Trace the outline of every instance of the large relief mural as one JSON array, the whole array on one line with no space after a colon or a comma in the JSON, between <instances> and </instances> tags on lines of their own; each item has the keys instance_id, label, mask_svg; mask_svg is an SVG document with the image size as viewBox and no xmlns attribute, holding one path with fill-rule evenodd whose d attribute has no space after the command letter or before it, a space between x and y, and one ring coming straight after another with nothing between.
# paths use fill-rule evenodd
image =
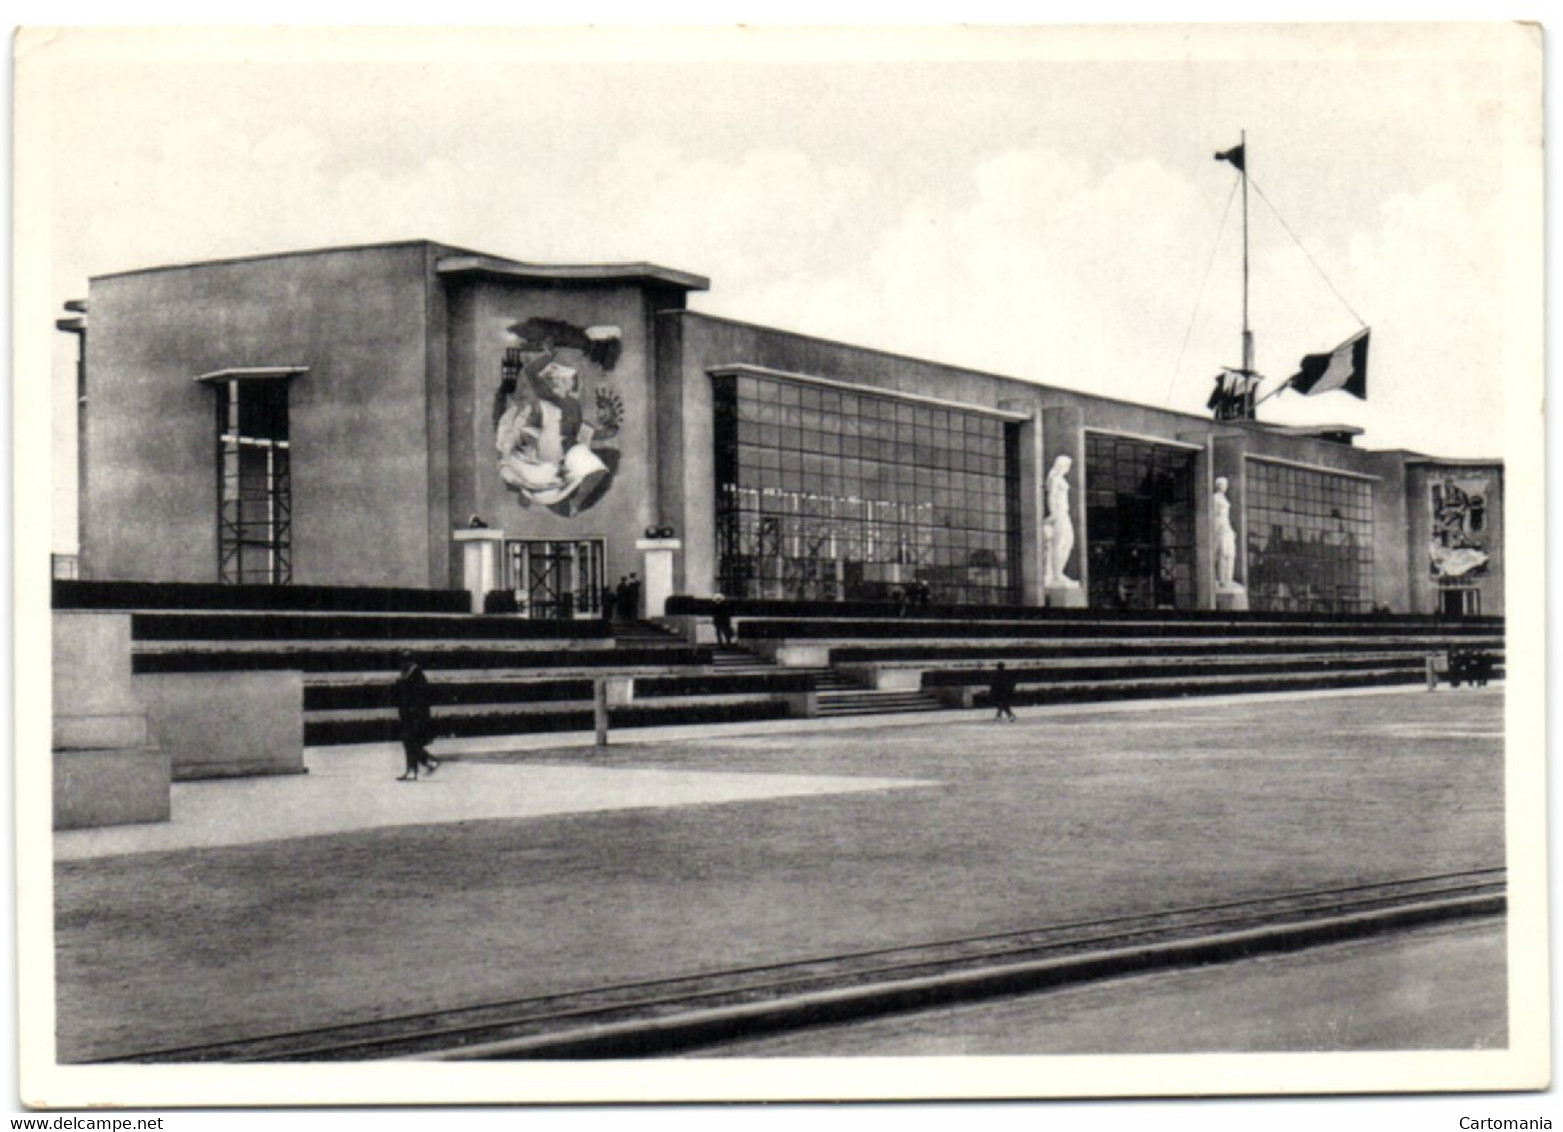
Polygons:
<instances>
[{"instance_id":1,"label":"large relief mural","mask_svg":"<svg viewBox=\"0 0 1563 1132\"><path fill-rule=\"evenodd\" d=\"M524 508L536 504L568 518L592 507L609 492L619 465L618 438L624 417L623 398L612 388L610 376L621 355L622 339L619 326L577 326L559 319L531 318L508 328L520 345L506 349L493 410L499 476Z\"/></svg>"},{"instance_id":2,"label":"large relief mural","mask_svg":"<svg viewBox=\"0 0 1563 1132\"><path fill-rule=\"evenodd\" d=\"M1491 552L1490 518L1488 510L1492 480L1486 475L1442 475L1434 478L1430 485L1430 505L1432 520L1430 567L1432 576L1443 582L1486 575Z\"/></svg>"}]
</instances>

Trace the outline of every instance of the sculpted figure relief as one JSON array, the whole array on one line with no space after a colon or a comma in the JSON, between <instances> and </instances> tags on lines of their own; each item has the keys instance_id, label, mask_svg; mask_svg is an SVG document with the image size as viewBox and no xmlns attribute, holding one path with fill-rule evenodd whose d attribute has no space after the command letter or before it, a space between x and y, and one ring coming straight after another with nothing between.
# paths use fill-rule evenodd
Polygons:
<instances>
[{"instance_id":1,"label":"sculpted figure relief","mask_svg":"<svg viewBox=\"0 0 1563 1132\"><path fill-rule=\"evenodd\" d=\"M506 350L494 403L494 425L499 477L525 507L536 503L568 518L594 505L610 486L619 458L616 441L624 416L622 400L607 382L621 351L620 329L612 326L576 327L562 320L535 318L513 325L508 332L522 343Z\"/></svg>"}]
</instances>

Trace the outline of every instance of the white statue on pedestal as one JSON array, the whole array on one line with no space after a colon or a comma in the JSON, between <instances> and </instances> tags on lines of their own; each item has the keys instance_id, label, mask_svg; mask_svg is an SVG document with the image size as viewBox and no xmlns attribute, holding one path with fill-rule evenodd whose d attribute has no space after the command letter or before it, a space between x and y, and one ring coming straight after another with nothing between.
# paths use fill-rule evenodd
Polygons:
<instances>
[{"instance_id":1,"label":"white statue on pedestal","mask_svg":"<svg viewBox=\"0 0 1563 1132\"><path fill-rule=\"evenodd\" d=\"M1072 466L1071 458L1062 454L1054 462L1046 478L1047 515L1043 525L1046 553L1044 572L1044 585L1049 588L1075 589L1079 586L1078 581L1067 578L1065 571L1074 543L1074 533L1070 510L1070 489L1067 476Z\"/></svg>"},{"instance_id":2,"label":"white statue on pedestal","mask_svg":"<svg viewBox=\"0 0 1563 1132\"><path fill-rule=\"evenodd\" d=\"M1217 593L1241 593L1245 588L1234 580L1236 553L1236 533L1231 520L1231 503L1227 496L1228 480L1224 477L1217 477L1212 501L1212 519L1213 523L1217 589Z\"/></svg>"}]
</instances>

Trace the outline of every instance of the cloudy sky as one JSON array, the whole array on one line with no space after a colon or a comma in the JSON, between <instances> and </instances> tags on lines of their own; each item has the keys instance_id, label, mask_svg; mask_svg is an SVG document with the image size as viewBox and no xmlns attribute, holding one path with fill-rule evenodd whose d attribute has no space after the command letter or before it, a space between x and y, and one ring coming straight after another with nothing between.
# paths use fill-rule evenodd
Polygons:
<instances>
[{"instance_id":1,"label":"cloudy sky","mask_svg":"<svg viewBox=\"0 0 1563 1132\"><path fill-rule=\"evenodd\" d=\"M647 260L711 277L712 290L691 300L702 311L1200 414L1217 368L1241 361L1241 206L1235 170L1212 157L1248 133L1253 326L1266 389L1367 323L1373 328L1369 400L1280 394L1260 414L1279 423L1343 422L1366 428L1365 444L1471 457L1503 454L1503 343L1515 296L1505 288L1505 217L1513 214L1518 113L1499 55L1524 34L1513 28L1451 30L1401 25L1343 31L1316 27L789 33L771 30L676 37L672 32L284 33L227 32L198 42L82 32L37 47L44 65L20 64L19 112L47 129L49 290L54 303L85 295L88 276L173 262L423 236L517 259L553 262ZM55 546L74 545L73 416L69 343L60 335L55 352Z\"/></svg>"}]
</instances>

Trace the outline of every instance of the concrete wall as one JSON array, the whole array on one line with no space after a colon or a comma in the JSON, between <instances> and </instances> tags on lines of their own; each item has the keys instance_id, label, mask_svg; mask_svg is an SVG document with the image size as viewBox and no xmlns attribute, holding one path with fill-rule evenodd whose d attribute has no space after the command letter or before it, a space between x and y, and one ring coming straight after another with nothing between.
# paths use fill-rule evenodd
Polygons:
<instances>
[{"instance_id":1,"label":"concrete wall","mask_svg":"<svg viewBox=\"0 0 1563 1132\"><path fill-rule=\"evenodd\" d=\"M100 278L91 282L87 429L90 461L83 499L82 577L95 579L218 580L215 391L192 380L200 374L233 367L309 366L290 386L293 581L302 584L425 586L445 550L430 548L431 502L445 491L431 480L427 386L430 381L428 244L403 244L169 268Z\"/></svg>"},{"instance_id":2,"label":"concrete wall","mask_svg":"<svg viewBox=\"0 0 1563 1132\"><path fill-rule=\"evenodd\" d=\"M111 750L103 751L56 751L53 763L53 828L72 829L166 821L171 817L170 760L168 753L150 750Z\"/></svg>"},{"instance_id":3,"label":"concrete wall","mask_svg":"<svg viewBox=\"0 0 1563 1132\"><path fill-rule=\"evenodd\" d=\"M130 615L121 613L79 612L55 612L52 616L52 696L54 749L138 748L147 744L147 728L144 707L134 692L130 661Z\"/></svg>"},{"instance_id":4,"label":"concrete wall","mask_svg":"<svg viewBox=\"0 0 1563 1132\"><path fill-rule=\"evenodd\" d=\"M171 761L174 779L303 772L303 675L296 671L229 672L132 676L130 614L56 611L53 615L53 691L54 747L59 750L157 747Z\"/></svg>"},{"instance_id":5,"label":"concrete wall","mask_svg":"<svg viewBox=\"0 0 1563 1132\"><path fill-rule=\"evenodd\" d=\"M136 692L146 705L151 739L170 757L174 780L303 773L303 697L301 672L293 671L257 672L144 675L134 677Z\"/></svg>"},{"instance_id":6,"label":"concrete wall","mask_svg":"<svg viewBox=\"0 0 1563 1132\"><path fill-rule=\"evenodd\" d=\"M170 756L149 746L147 716L134 691L130 663L130 616L123 613L56 612L52 618L53 687L52 692L53 721L52 764L54 829L66 829L169 820L170 814Z\"/></svg>"}]
</instances>

